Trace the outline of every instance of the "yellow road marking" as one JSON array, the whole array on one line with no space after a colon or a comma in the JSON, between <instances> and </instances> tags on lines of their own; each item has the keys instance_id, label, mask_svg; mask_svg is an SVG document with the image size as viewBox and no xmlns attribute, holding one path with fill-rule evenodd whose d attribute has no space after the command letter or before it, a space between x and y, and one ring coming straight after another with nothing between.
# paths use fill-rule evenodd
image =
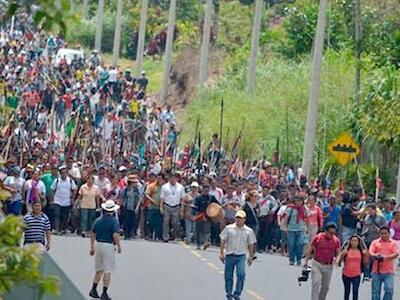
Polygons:
<instances>
[{"instance_id":1,"label":"yellow road marking","mask_svg":"<svg viewBox=\"0 0 400 300\"><path fill-rule=\"evenodd\" d=\"M191 253L195 256L200 259L202 259L202 256L200 254L193 250L190 250Z\"/></svg>"},{"instance_id":2,"label":"yellow road marking","mask_svg":"<svg viewBox=\"0 0 400 300\"><path fill-rule=\"evenodd\" d=\"M247 290L246 292L255 299L258 300L265 300L265 298L263 298L263 297L259 295L255 292L252 290Z\"/></svg>"},{"instance_id":3,"label":"yellow road marking","mask_svg":"<svg viewBox=\"0 0 400 300\"><path fill-rule=\"evenodd\" d=\"M220 269L214 264L210 262L208 262L207 265L218 272L220 272Z\"/></svg>"}]
</instances>

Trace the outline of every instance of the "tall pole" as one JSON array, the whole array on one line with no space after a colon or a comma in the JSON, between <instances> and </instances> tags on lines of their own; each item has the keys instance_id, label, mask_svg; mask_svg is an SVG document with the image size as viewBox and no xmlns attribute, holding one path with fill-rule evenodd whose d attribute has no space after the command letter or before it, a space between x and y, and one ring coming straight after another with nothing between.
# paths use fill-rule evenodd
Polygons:
<instances>
[{"instance_id":1,"label":"tall pole","mask_svg":"<svg viewBox=\"0 0 400 300\"><path fill-rule=\"evenodd\" d=\"M205 14L203 28L202 44L201 48L199 68L199 77L198 82L199 86L201 86L207 81L208 73L208 63L209 43L210 39L211 21L211 13L213 0L207 0L205 8Z\"/></svg>"},{"instance_id":2,"label":"tall pole","mask_svg":"<svg viewBox=\"0 0 400 300\"><path fill-rule=\"evenodd\" d=\"M95 44L95 48L99 53L101 50L102 30L103 29L104 9L104 0L99 0L98 2L97 21L96 27Z\"/></svg>"},{"instance_id":3,"label":"tall pole","mask_svg":"<svg viewBox=\"0 0 400 300\"><path fill-rule=\"evenodd\" d=\"M117 5L116 21L115 25L114 40L113 50L112 65L115 66L118 64L119 55L120 51L121 35L122 12L123 8L123 0L118 0Z\"/></svg>"},{"instance_id":4,"label":"tall pole","mask_svg":"<svg viewBox=\"0 0 400 300\"><path fill-rule=\"evenodd\" d=\"M355 98L356 102L359 102L360 98L361 82L361 39L362 41L361 32L361 0L355 0L355 54L356 60L355 81Z\"/></svg>"},{"instance_id":5,"label":"tall pole","mask_svg":"<svg viewBox=\"0 0 400 300\"><path fill-rule=\"evenodd\" d=\"M251 92L254 91L255 86L256 82L256 67L257 57L259 46L259 39L260 35L261 23L264 0L256 0L255 13L253 25L252 36L252 42L250 55L248 72L247 81L247 91Z\"/></svg>"},{"instance_id":6,"label":"tall pole","mask_svg":"<svg viewBox=\"0 0 400 300\"><path fill-rule=\"evenodd\" d=\"M141 15L139 31L138 43L136 57L136 71L137 77L139 77L141 73L142 69L143 55L144 51L145 37L146 30L147 16L148 4L148 0L142 0L141 5Z\"/></svg>"},{"instance_id":7,"label":"tall pole","mask_svg":"<svg viewBox=\"0 0 400 300\"><path fill-rule=\"evenodd\" d=\"M83 13L84 19L88 20L89 18L89 0L83 0Z\"/></svg>"},{"instance_id":8,"label":"tall pole","mask_svg":"<svg viewBox=\"0 0 400 300\"><path fill-rule=\"evenodd\" d=\"M176 0L171 0L170 3L169 13L168 28L166 46L164 57L164 70L162 86L161 93L161 101L166 102L168 94L168 90L170 75L170 71L172 63L172 52L174 33L175 24L176 6Z\"/></svg>"},{"instance_id":9,"label":"tall pole","mask_svg":"<svg viewBox=\"0 0 400 300\"><path fill-rule=\"evenodd\" d=\"M304 174L310 180L311 169L313 161L313 154L316 135L319 96L320 88L320 77L322 61L325 28L326 22L327 0L320 0L319 13L318 18L313 57L312 73L311 80L311 88L308 109L303 155L302 167Z\"/></svg>"}]
</instances>

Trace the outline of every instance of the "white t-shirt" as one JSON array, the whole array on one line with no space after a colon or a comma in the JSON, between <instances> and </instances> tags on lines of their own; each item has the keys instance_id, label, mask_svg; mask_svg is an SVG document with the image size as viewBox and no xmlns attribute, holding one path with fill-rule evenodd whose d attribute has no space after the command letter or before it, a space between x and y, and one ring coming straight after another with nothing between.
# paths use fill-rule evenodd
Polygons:
<instances>
[{"instance_id":1,"label":"white t-shirt","mask_svg":"<svg viewBox=\"0 0 400 300\"><path fill-rule=\"evenodd\" d=\"M162 186L160 196L160 197L165 201L163 202L169 206L176 206L180 204L181 203L181 199L185 196L185 192L184 188L180 183L176 183L173 187L169 182Z\"/></svg>"},{"instance_id":2,"label":"white t-shirt","mask_svg":"<svg viewBox=\"0 0 400 300\"><path fill-rule=\"evenodd\" d=\"M54 199L54 203L59 205L62 206L67 206L71 205L71 196L72 191L77 189L77 187L74 181L69 177L66 178L66 180L62 180L60 176L58 179L54 180L51 186L51 190L55 191Z\"/></svg>"},{"instance_id":3,"label":"white t-shirt","mask_svg":"<svg viewBox=\"0 0 400 300\"><path fill-rule=\"evenodd\" d=\"M5 180L4 183L4 185L11 187L14 191L12 194L11 199L9 200L13 201L22 200L22 190L24 186L25 180L21 177L8 176Z\"/></svg>"},{"instance_id":4,"label":"white t-shirt","mask_svg":"<svg viewBox=\"0 0 400 300\"><path fill-rule=\"evenodd\" d=\"M44 197L46 193L46 189L44 184L42 180L38 180L36 184L36 187L40 196L43 197ZM27 180L24 185L24 190L26 193L27 198L26 199L27 203L29 200L30 194L32 190L32 179L28 180Z\"/></svg>"},{"instance_id":5,"label":"white t-shirt","mask_svg":"<svg viewBox=\"0 0 400 300\"><path fill-rule=\"evenodd\" d=\"M106 118L103 123L103 136L105 140L107 140L111 139L113 131L114 126L114 122L113 120L109 121Z\"/></svg>"}]
</instances>

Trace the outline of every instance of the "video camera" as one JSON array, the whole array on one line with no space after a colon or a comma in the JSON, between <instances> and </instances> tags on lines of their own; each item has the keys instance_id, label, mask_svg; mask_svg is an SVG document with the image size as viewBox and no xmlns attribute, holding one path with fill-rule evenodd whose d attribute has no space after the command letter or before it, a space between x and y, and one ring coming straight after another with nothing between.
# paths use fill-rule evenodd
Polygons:
<instances>
[{"instance_id":1,"label":"video camera","mask_svg":"<svg viewBox=\"0 0 400 300\"><path fill-rule=\"evenodd\" d=\"M311 271L311 268L310 267L307 267L303 268L300 276L297 277L299 286L301 286L301 282L307 282L308 280L309 275Z\"/></svg>"}]
</instances>

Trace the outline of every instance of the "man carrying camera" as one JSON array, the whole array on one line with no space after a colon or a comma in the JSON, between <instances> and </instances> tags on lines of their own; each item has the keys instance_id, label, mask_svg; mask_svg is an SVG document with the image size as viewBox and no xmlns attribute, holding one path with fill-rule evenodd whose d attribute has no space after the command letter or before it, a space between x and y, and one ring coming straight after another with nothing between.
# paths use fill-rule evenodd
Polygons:
<instances>
[{"instance_id":1,"label":"man carrying camera","mask_svg":"<svg viewBox=\"0 0 400 300\"><path fill-rule=\"evenodd\" d=\"M306 254L304 267L308 268L308 261L313 255L314 259L311 269L312 291L311 300L325 300L329 289L333 267L334 258L338 253L340 249L340 240L336 237L337 229L336 224L330 222L325 227L325 232L317 234L312 240Z\"/></svg>"},{"instance_id":2,"label":"man carrying camera","mask_svg":"<svg viewBox=\"0 0 400 300\"><path fill-rule=\"evenodd\" d=\"M388 300L392 300L394 292L394 262L400 253L396 242L390 238L390 230L388 226L384 226L379 229L380 238L374 240L371 244L369 250L370 254L373 259L372 278L372 300L380 300L381 296L382 282L384 285L384 295L383 299Z\"/></svg>"}]
</instances>

